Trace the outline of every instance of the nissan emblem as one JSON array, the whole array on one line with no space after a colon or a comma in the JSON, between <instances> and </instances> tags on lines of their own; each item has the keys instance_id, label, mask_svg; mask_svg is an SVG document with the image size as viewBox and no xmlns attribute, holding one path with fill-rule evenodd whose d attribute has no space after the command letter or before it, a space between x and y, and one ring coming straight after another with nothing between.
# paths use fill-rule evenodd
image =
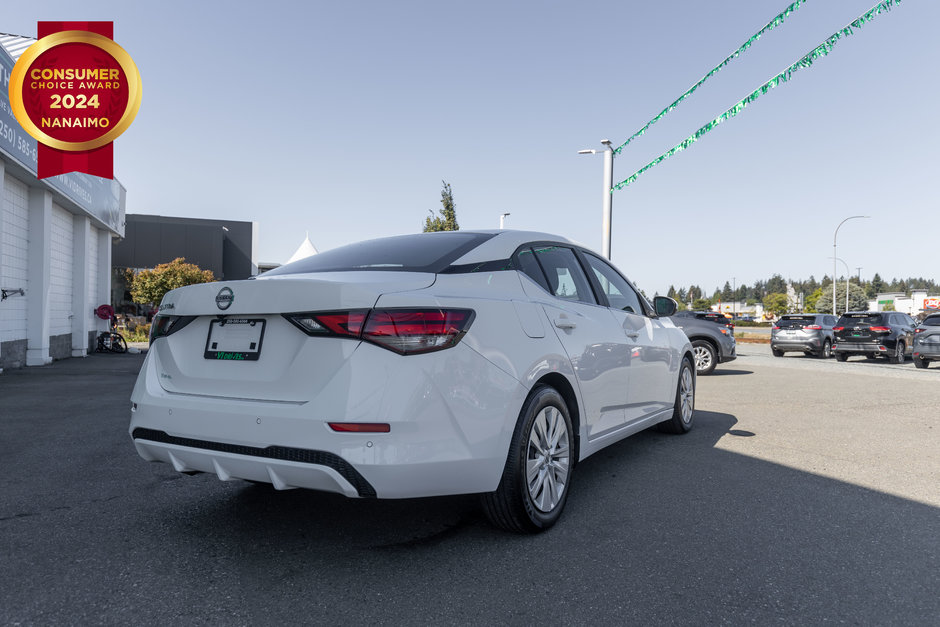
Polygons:
<instances>
[{"instance_id":1,"label":"nissan emblem","mask_svg":"<svg viewBox=\"0 0 940 627\"><path fill-rule=\"evenodd\" d=\"M234 295L232 290L228 287L223 287L218 293L215 299L216 304L220 310L225 310L230 307L234 300Z\"/></svg>"}]
</instances>

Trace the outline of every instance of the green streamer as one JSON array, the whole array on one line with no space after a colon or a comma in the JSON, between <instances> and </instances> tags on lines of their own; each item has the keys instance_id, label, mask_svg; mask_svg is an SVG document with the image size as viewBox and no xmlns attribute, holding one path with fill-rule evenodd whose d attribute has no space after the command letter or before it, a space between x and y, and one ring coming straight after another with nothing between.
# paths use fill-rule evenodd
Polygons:
<instances>
[{"instance_id":1,"label":"green streamer","mask_svg":"<svg viewBox=\"0 0 940 627\"><path fill-rule=\"evenodd\" d=\"M631 136L622 144L614 150L614 154L619 154L625 146L638 137L644 134L651 126L677 107L680 103L700 87L707 79L716 74L725 66L745 51L763 35L784 22L787 17L808 0L796 0L775 17L717 66L710 71L678 98Z\"/></svg>"},{"instance_id":2,"label":"green streamer","mask_svg":"<svg viewBox=\"0 0 940 627\"><path fill-rule=\"evenodd\" d=\"M891 9L893 5L899 5L902 0L884 0L832 35L810 52L752 92L718 117L708 122L683 141L658 157L612 188L611 192L625 188L637 180L639 176L675 154L688 148L700 138L718 126L721 122L733 118L750 104L779 84L787 82L801 68L810 68L814 61L829 54L840 39L854 34L854 29L860 28L876 16Z\"/></svg>"}]
</instances>

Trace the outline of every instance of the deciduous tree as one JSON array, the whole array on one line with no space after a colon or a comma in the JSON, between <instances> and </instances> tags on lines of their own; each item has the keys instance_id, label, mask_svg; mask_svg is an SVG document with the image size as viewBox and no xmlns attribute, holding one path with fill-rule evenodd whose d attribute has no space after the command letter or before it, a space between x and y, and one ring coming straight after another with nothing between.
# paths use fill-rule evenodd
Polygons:
<instances>
[{"instance_id":1,"label":"deciduous tree","mask_svg":"<svg viewBox=\"0 0 940 627\"><path fill-rule=\"evenodd\" d=\"M185 263L185 258L176 258L171 262L159 265L152 269L143 270L135 274L131 282L131 295L134 302L141 304L159 304L168 291L188 285L211 282L215 280L213 273L209 270L203 270L194 264Z\"/></svg>"}]
</instances>

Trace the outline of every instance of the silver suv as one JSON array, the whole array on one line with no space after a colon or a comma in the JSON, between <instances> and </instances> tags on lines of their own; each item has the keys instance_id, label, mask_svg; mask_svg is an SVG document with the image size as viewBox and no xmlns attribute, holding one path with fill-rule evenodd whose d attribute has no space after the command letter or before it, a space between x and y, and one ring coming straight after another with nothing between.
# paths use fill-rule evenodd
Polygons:
<instances>
[{"instance_id":1,"label":"silver suv","mask_svg":"<svg viewBox=\"0 0 940 627\"><path fill-rule=\"evenodd\" d=\"M829 358L834 341L833 326L837 324L837 319L834 315L818 314L785 314L780 318L772 329L771 342L772 353L776 357L781 357L787 352L801 352L823 358Z\"/></svg>"}]
</instances>

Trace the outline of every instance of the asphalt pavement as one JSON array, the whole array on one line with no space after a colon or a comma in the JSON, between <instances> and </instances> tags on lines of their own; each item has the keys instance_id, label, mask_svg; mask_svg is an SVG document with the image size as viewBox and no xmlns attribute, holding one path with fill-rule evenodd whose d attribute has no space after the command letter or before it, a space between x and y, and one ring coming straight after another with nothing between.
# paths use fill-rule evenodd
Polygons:
<instances>
[{"instance_id":1,"label":"asphalt pavement","mask_svg":"<svg viewBox=\"0 0 940 627\"><path fill-rule=\"evenodd\" d=\"M566 511L554 529L534 537L496 531L484 521L474 496L394 501L358 500L301 490L283 492L241 482L223 483L213 476L181 476L168 466L141 461L127 434L130 393L143 356L104 354L0 374L0 624L226 624L642 624L804 624L937 625L940 582L940 366L918 372L912 367L770 356L765 346L740 344L741 357L699 380L695 429L682 437L646 431L600 452L577 466Z\"/></svg>"}]
</instances>

